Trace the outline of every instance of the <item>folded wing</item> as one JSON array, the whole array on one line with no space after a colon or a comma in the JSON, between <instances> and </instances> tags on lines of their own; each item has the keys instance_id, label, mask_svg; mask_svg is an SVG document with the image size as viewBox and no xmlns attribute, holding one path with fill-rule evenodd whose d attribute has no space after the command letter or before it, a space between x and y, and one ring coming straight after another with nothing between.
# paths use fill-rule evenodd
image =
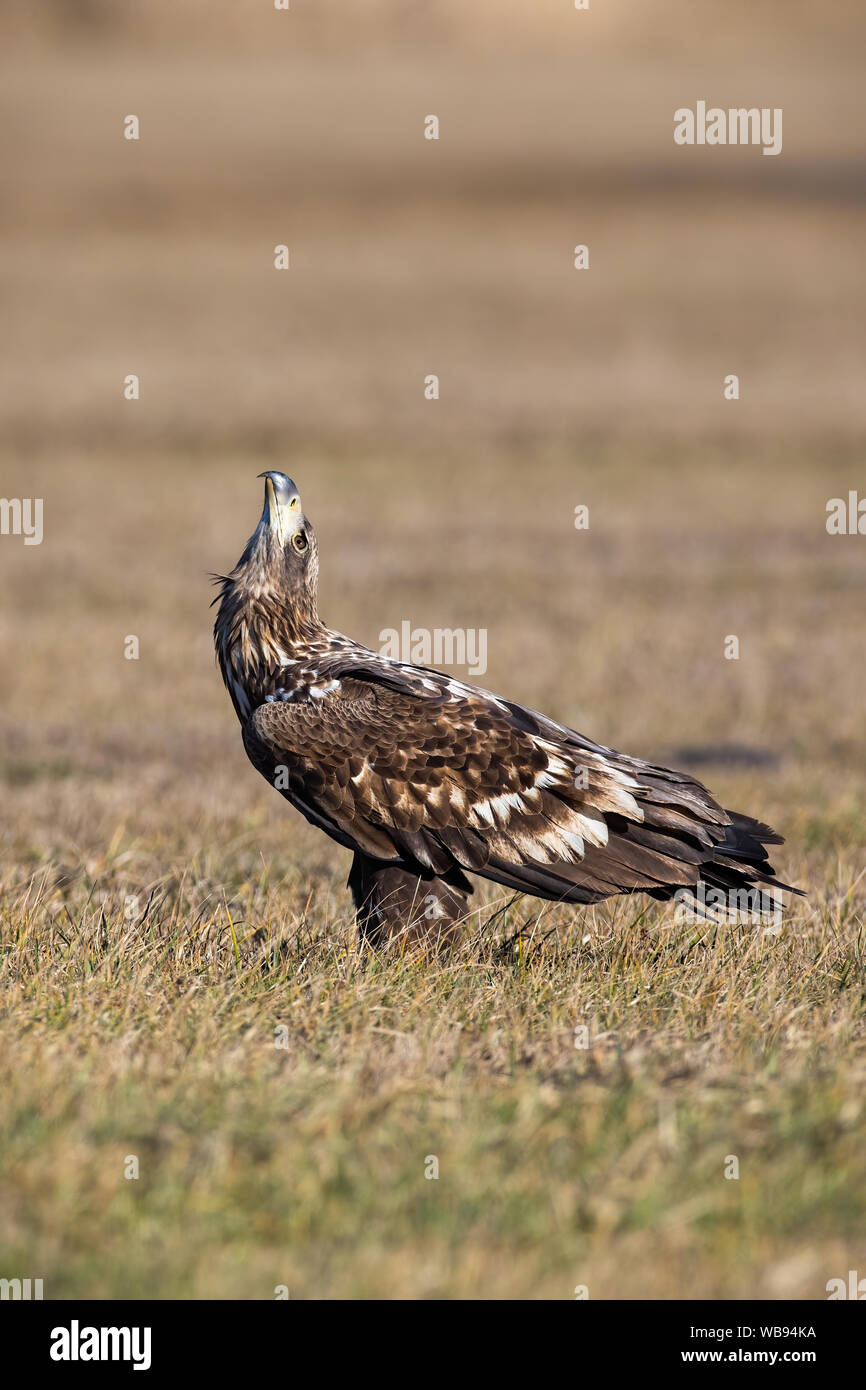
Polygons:
<instances>
[{"instance_id":1,"label":"folded wing","mask_svg":"<svg viewBox=\"0 0 866 1390\"><path fill-rule=\"evenodd\" d=\"M546 899L586 903L638 889L664 899L699 880L723 889L782 884L775 878L763 845L780 841L767 826L722 809L701 784L687 776L617 754L536 713L436 673L385 662L373 654L326 672L333 687L322 699L265 703L252 712L243 737L251 761L306 817L345 846L425 875L443 875L458 867Z\"/></svg>"}]
</instances>

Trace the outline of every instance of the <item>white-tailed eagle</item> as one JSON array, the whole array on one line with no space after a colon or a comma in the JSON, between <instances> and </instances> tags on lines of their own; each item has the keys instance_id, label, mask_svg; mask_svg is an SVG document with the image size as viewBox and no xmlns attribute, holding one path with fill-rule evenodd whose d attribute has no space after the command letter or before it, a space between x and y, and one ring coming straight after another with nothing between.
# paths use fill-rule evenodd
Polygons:
<instances>
[{"instance_id":1,"label":"white-tailed eagle","mask_svg":"<svg viewBox=\"0 0 866 1390\"><path fill-rule=\"evenodd\" d=\"M589 904L616 894L642 892L663 900L702 884L725 893L782 888L764 849L782 838L756 819L723 809L693 777L618 753L531 709L432 670L391 660L324 626L317 610L318 550L295 485L282 472L265 472L265 510L233 573L221 578L214 637L221 672L243 729L244 746L253 764L307 819L356 855L349 881L363 932L379 938L416 924L453 933L471 890L467 872L550 901Z\"/></svg>"}]
</instances>

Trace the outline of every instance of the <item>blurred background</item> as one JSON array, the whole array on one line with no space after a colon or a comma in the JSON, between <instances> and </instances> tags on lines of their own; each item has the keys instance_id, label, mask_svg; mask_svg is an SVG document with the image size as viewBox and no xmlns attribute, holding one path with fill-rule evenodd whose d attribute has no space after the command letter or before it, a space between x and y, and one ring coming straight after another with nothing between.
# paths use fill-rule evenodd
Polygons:
<instances>
[{"instance_id":1,"label":"blurred background","mask_svg":"<svg viewBox=\"0 0 866 1390\"><path fill-rule=\"evenodd\" d=\"M866 17L858 4L733 0L726 4L608 0L580 13L566 0L368 0L362 5L296 0L281 14L266 0L10 3L5 20L2 97L5 360L0 400L4 438L22 446L286 449L322 443L364 447L577 444L609 435L764 439L819 431L845 437L864 426L862 368L864 137L861 63ZM784 108L783 155L767 159L755 148L675 147L672 112L701 98L710 105ZM142 376L142 402L129 410L115 385L130 370ZM417 386L430 371L441 375L442 403L431 411ZM718 385L729 370L742 376L741 402L729 409ZM275 274L272 246L290 245L292 272ZM590 273L573 272L572 246L590 245ZM122 139L124 115L140 116L141 141ZM422 139L428 113L441 121L439 142Z\"/></svg>"},{"instance_id":2,"label":"blurred background","mask_svg":"<svg viewBox=\"0 0 866 1390\"><path fill-rule=\"evenodd\" d=\"M50 3L6 5L2 64L2 495L44 497L44 544L3 537L2 690L10 781L34 802L7 832L38 860L65 831L94 848L112 834L118 810L146 825L166 808L130 795L127 772L170 786L198 828L203 807L223 816L226 788L270 820L282 846L286 814L247 773L230 709L212 665L208 575L231 568L260 512L258 472L277 464L295 477L321 540L323 616L370 645L407 618L417 626L488 628L488 683L637 754L672 757L683 744L738 743L840 772L834 815L860 817L839 790L862 735L863 538L826 535L826 500L866 484L863 468L864 170L861 56L866 16L855 3L601 4L581 13L562 0L336 4L194 3ZM675 146L672 112L697 102L784 108L783 151ZM274 270L274 246L289 245L291 269ZM140 661L123 659L126 635L140 637ZM126 115L140 118L140 141L122 138ZM140 400L123 398L127 374L140 376ZM740 661L722 659L729 634L740 637ZM589 270L573 269L575 245L589 246ZM740 376L740 400L724 399L727 374ZM590 507L590 530L573 529L577 505ZM439 141L422 138L428 114L440 118ZM439 376L440 400L425 400L424 378ZM69 784L71 823L56 814ZM59 784L47 809L42 778ZM77 776L91 785L84 813Z\"/></svg>"},{"instance_id":3,"label":"blurred background","mask_svg":"<svg viewBox=\"0 0 866 1390\"><path fill-rule=\"evenodd\" d=\"M44 498L44 543L0 535L0 848L10 943L28 929L33 977L23 967L2 1050L17 1189L3 1205L4 1273L52 1274L52 1294L224 1296L283 1280L288 1248L308 1292L570 1294L573 1231L597 1230L600 1295L820 1297L825 1278L854 1267L862 1178L845 1187L863 1089L847 1050L854 1034L854 909L862 915L865 536L828 536L830 497L865 496L866 143L862 75L866 9L854 0L5 0L0 44L0 496ZM575 1065L561 975L531 1016L525 1133L539 1134L539 1162L510 1112L495 1110L515 1064L513 1019L531 1006L517 977L498 1044L489 1046L485 974L473 1103L494 1110L483 1160L463 1163L464 1183L480 1183L450 1207L454 1232L431 1267L424 1215L399 1208L383 1238L378 1204L404 1157L372 1161L364 1231L345 1260L345 1134L380 1135L379 1004L368 1054L354 1036L330 1055L318 1029L338 967L310 988L309 1105L274 1071L258 1113L237 1070L254 1070L239 1041L261 1026L255 990L245 1014L226 1011L231 939L220 957L191 926L231 902L235 924L253 932L266 912L315 926L321 941L348 925L347 854L300 821L249 767L213 660L210 574L232 568L262 509L258 473L279 466L297 481L321 543L321 613L332 625L378 648L380 631L412 626L487 628L488 670L479 682L568 722L603 742L701 775L724 802L761 815L788 837L777 865L808 891L770 973L756 935L747 979L763 992L741 1009L743 978L679 987L683 959L628 936L617 980L574 953L578 1001L599 992L611 1053L596 1098L618 1105L619 1035L638 1048L679 1046L660 1028L653 961L685 1018L678 1052L649 1088L635 1136L615 1136L586 1215L569 1165L552 1188L550 1148L533 1106L573 1095L560 1143L570 1156L588 1095ZM770 1018L788 1070L749 1114L756 1143L789 1165L701 1244L716 1172ZM700 101L784 110L783 151L675 146L672 113ZM697 1095L695 1133L716 1113L703 1169L686 1146L677 1165L646 1163L645 1136L684 1066L717 1076ZM432 1076L467 1143L486 1143L456 1063L420 1047L393 1154L428 1144L424 1100ZM131 1142L157 1154L163 1205L133 1260L134 1202L118 1174ZM187 1088L185 1018L201 980L202 1020L195 1046L203 1102ZM645 1246L618 1248L608 1238L645 1185ZM255 1185L266 1115L274 1116L273 1216ZM335 1236L310 1219L306 1255L276 1224L331 1203ZM299 1126L340 1080L346 1108L311 1138ZM161 904L153 935L127 929L126 903ZM816 1035L838 1063L835 1084L815 1086ZM553 1270L543 1280L512 1255L514 1234ZM332 1018L352 1020L365 995L353 976ZM698 1168L708 1176L706 1207L679 1208ZM237 1164L236 1186L211 1190L210 1163ZM118 934L117 956L100 946L99 903ZM840 959L811 956L810 933L826 932ZM420 994L419 1038L442 1003ZM463 1240L498 1212L488 1246ZM18 1065L19 1029L32 1027L29 1065ZM291 269L273 269L274 246L290 247ZM140 377L140 400L123 399L124 378ZM589 246L589 269L573 269L574 246ZM124 117L140 118L140 140L124 139ZM424 399L424 377L440 377L440 399ZM595 929L561 912L562 933ZM740 376L740 400L725 400L724 380ZM589 530L574 529L575 506L589 507ZM740 660L724 660L726 637L739 637ZM440 121L438 141L424 139L426 116Z\"/></svg>"},{"instance_id":4,"label":"blurred background","mask_svg":"<svg viewBox=\"0 0 866 1390\"><path fill-rule=\"evenodd\" d=\"M213 765L216 746L239 775L243 756L211 659L208 573L232 566L259 514L258 471L276 464L294 476L320 535L324 617L375 647L387 626L487 627L489 683L632 751L664 756L674 743L734 740L846 762L863 726L858 660L864 628L862 540L825 534L826 499L866 485L862 463L866 208L861 58L866 16L856 3L600 3L581 13L564 0L335 4L201 3L11 2L5 8L0 95L3 345L0 384L3 495L44 497L44 545L3 537L2 698L22 782L50 736L68 751L72 729L91 776L105 746L152 769L175 740ZM784 108L784 151L675 146L672 112L697 103ZM740 635L740 663L722 660L725 635ZM123 660L124 635L140 636L141 661ZM273 269L276 244L290 246L291 269ZM139 116L141 140L122 138L126 115ZM574 245L589 246L590 269L573 269ZM590 506L590 530L574 531L576 505ZM127 374L140 376L140 400L123 399ZM740 400L723 398L728 373L740 376ZM440 140L423 139L426 115L439 116ZM424 377L439 375L440 400L425 400Z\"/></svg>"}]
</instances>

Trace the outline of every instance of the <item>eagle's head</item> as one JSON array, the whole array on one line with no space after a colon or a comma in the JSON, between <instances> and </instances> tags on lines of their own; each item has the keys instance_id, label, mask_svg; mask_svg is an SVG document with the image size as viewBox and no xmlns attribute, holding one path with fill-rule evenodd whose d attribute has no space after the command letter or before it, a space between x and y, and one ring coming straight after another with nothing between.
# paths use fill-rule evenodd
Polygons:
<instances>
[{"instance_id":1,"label":"eagle's head","mask_svg":"<svg viewBox=\"0 0 866 1390\"><path fill-rule=\"evenodd\" d=\"M219 607L214 631L216 650L226 682L241 713L279 668L295 646L316 634L321 628L317 611L318 551L315 533L304 513L296 485L282 472L268 471L260 475L265 481L263 514L232 574L220 580ZM240 698L239 684L246 686L249 699Z\"/></svg>"},{"instance_id":2,"label":"eagle's head","mask_svg":"<svg viewBox=\"0 0 866 1390\"><path fill-rule=\"evenodd\" d=\"M315 615L318 574L318 546L312 526L304 514L298 489L286 475L277 471L268 471L258 476L265 479L263 513L237 568L246 567L249 580L264 593L270 589L284 603L288 603L302 617L308 613Z\"/></svg>"},{"instance_id":3,"label":"eagle's head","mask_svg":"<svg viewBox=\"0 0 866 1390\"><path fill-rule=\"evenodd\" d=\"M312 525L304 514L299 493L294 483L283 472L269 471L258 476L265 480L263 513L230 577L224 581L224 588L231 587L237 596L272 604L275 610L285 610L290 620L296 619L298 628L302 630L308 620L317 625L318 547Z\"/></svg>"}]
</instances>

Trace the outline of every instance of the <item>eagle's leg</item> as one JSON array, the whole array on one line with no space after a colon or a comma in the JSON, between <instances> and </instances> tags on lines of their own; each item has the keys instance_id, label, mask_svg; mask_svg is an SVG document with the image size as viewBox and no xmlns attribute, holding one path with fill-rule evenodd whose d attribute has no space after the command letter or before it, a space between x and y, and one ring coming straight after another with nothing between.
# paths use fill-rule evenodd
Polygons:
<instances>
[{"instance_id":1,"label":"eagle's leg","mask_svg":"<svg viewBox=\"0 0 866 1390\"><path fill-rule=\"evenodd\" d=\"M460 871L456 870L446 878L421 878L407 871L380 863L356 851L348 881L356 909L357 921L362 938L377 946L399 937L408 944L454 945L463 935L462 921L467 914L472 885Z\"/></svg>"}]
</instances>

